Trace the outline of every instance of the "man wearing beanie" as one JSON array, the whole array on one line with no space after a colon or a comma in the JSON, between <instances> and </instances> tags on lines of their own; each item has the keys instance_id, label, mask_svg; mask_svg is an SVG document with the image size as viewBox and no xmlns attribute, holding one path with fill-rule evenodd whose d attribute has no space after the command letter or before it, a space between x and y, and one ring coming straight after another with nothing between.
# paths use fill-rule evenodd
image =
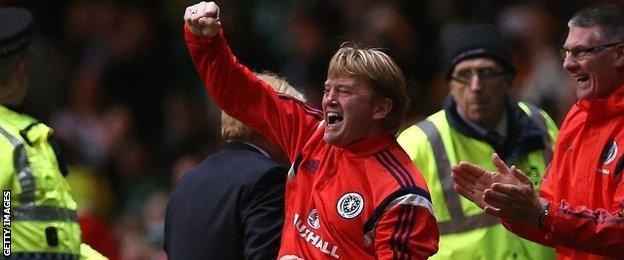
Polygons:
<instances>
[{"instance_id":1,"label":"man wearing beanie","mask_svg":"<svg viewBox=\"0 0 624 260\"><path fill-rule=\"evenodd\" d=\"M454 183L451 177L451 166L463 161L472 163L490 170L496 169L491 159L494 153L509 165L515 165L529 176L535 186L539 187L543 172L551 159L553 142L558 132L555 124L545 112L529 103L511 101L509 94L515 74L515 69L504 42L494 27L490 25L472 25L461 30L454 38L448 49L445 74L450 91L442 110L430 116L425 120L408 128L399 135L398 141L407 152L415 165L421 170L428 183L441 234L438 253L431 259L554 259L554 250L523 239L507 231L496 218L490 216L476 205L456 192L453 187Z\"/></svg>"},{"instance_id":2,"label":"man wearing beanie","mask_svg":"<svg viewBox=\"0 0 624 260\"><path fill-rule=\"evenodd\" d=\"M452 166L452 176L458 193L476 203L488 213L498 218L508 230L532 241L555 248L559 260L577 259L592 260L624 259L624 148L624 61L624 5L600 4L577 11L568 22L569 31L561 50L563 66L575 83L574 88L578 100L569 110L558 135L551 163L540 186L539 195L535 190L529 178L521 171L494 158L498 170L492 171L467 162Z\"/></svg>"}]
</instances>

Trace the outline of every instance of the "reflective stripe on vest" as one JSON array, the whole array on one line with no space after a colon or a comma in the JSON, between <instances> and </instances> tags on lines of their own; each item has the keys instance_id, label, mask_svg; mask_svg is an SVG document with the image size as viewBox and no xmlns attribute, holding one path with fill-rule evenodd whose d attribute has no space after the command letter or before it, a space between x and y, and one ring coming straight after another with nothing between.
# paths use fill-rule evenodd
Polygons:
<instances>
[{"instance_id":1,"label":"reflective stripe on vest","mask_svg":"<svg viewBox=\"0 0 624 260\"><path fill-rule=\"evenodd\" d=\"M79 255L77 254L62 253L46 252L38 252L34 253L34 252L25 253L21 252L12 252L9 258L12 259L20 260L24 259L24 260L28 259L28 260L32 259L51 260L75 260L79 259Z\"/></svg>"},{"instance_id":2,"label":"reflective stripe on vest","mask_svg":"<svg viewBox=\"0 0 624 260\"><path fill-rule=\"evenodd\" d=\"M453 188L454 182L451 178L451 165L446 150L439 132L437 128L431 121L426 120L416 124L426 135L431 145L438 170L438 176L442 185L446 204L451 217L450 220L438 223L441 235L463 232L483 227L491 226L500 223L497 219L485 213L469 216L465 216L461 207L459 194Z\"/></svg>"},{"instance_id":3,"label":"reflective stripe on vest","mask_svg":"<svg viewBox=\"0 0 624 260\"><path fill-rule=\"evenodd\" d=\"M55 207L47 206L19 206L12 209L12 216L13 220L22 221L50 221L77 222L77 215L76 211L64 208Z\"/></svg>"},{"instance_id":4,"label":"reflective stripe on vest","mask_svg":"<svg viewBox=\"0 0 624 260\"><path fill-rule=\"evenodd\" d=\"M77 211L64 208L48 206L35 206L35 182L23 142L11 135L0 126L0 134L9 140L14 147L14 164L19 182L23 192L19 196L19 200L22 205L13 208L11 212L11 216L14 220L23 221L52 221L77 222Z\"/></svg>"},{"instance_id":5,"label":"reflective stripe on vest","mask_svg":"<svg viewBox=\"0 0 624 260\"><path fill-rule=\"evenodd\" d=\"M546 120L539 110L535 105L528 103L521 103L528 107L531 113L530 117L534 123L538 126L542 133L542 139L544 143L545 147L543 156L545 165L546 167L551 162L553 154L552 143L551 137L550 137Z\"/></svg>"},{"instance_id":6,"label":"reflective stripe on vest","mask_svg":"<svg viewBox=\"0 0 624 260\"><path fill-rule=\"evenodd\" d=\"M24 205L28 205L33 206L35 202L35 183L31 168L28 160L28 156L22 142L18 139L11 135L5 130L0 126L0 132L3 136L9 140L14 147L14 165L16 169L17 175L22 191L19 197L20 202Z\"/></svg>"}]
</instances>

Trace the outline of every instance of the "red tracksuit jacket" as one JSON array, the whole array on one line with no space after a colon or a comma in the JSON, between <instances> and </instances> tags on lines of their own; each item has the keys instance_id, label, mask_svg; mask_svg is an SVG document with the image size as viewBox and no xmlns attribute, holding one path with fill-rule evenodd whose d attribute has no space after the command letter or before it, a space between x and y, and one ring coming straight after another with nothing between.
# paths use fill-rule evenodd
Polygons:
<instances>
[{"instance_id":1,"label":"red tracksuit jacket","mask_svg":"<svg viewBox=\"0 0 624 260\"><path fill-rule=\"evenodd\" d=\"M545 219L543 227L539 230L517 223L505 222L506 227L514 232L530 239L556 248L558 259L624 259L624 183L622 179L624 167L624 85L612 95L604 99L582 100L576 103L569 112L562 126L555 146L554 157L541 187L541 196L551 201L548 214Z\"/></svg>"},{"instance_id":2,"label":"red tracksuit jacket","mask_svg":"<svg viewBox=\"0 0 624 260\"><path fill-rule=\"evenodd\" d=\"M423 259L437 252L439 232L433 213L425 181L390 133L382 133L372 138L360 141L345 147L332 146L323 141L324 126L323 113L287 96L277 94L267 85L258 79L234 57L224 39L222 30L213 38L195 37L185 30L185 39L195 65L208 91L223 110L280 145L286 152L293 164L286 187L285 219L279 256L294 255L308 259Z\"/></svg>"}]
</instances>

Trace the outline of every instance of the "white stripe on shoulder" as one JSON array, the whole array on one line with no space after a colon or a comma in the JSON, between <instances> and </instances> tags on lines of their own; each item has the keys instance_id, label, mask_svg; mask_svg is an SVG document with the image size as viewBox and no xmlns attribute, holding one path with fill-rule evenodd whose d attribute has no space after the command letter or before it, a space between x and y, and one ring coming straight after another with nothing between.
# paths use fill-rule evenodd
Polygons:
<instances>
[{"instance_id":1,"label":"white stripe on shoulder","mask_svg":"<svg viewBox=\"0 0 624 260\"><path fill-rule=\"evenodd\" d=\"M416 194L406 194L402 196L395 199L387 205L384 211L387 211L392 208L398 205L408 205L422 207L427 209L434 218L436 217L431 202L426 198L420 195Z\"/></svg>"},{"instance_id":2,"label":"white stripe on shoulder","mask_svg":"<svg viewBox=\"0 0 624 260\"><path fill-rule=\"evenodd\" d=\"M434 218L436 218L431 202L426 198L420 195L416 194L405 194L404 196L398 197L388 204L384 210L385 212L398 205L408 205L426 208ZM364 235L364 238L366 246L370 246L374 242L375 236L375 226L371 230Z\"/></svg>"}]
</instances>

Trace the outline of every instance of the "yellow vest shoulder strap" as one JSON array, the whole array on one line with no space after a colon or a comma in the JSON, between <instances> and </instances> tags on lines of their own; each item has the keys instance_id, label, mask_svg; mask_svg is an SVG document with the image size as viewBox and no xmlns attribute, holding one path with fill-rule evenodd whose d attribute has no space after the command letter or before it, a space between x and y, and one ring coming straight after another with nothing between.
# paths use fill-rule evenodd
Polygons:
<instances>
[{"instance_id":1,"label":"yellow vest shoulder strap","mask_svg":"<svg viewBox=\"0 0 624 260\"><path fill-rule=\"evenodd\" d=\"M426 135L432 147L440 181L442 185L444 198L451 217L450 221L438 222L441 235L447 234L458 233L483 227L491 226L499 223L497 219L490 216L485 213L469 216L465 216L461 207L459 194L453 188L454 182L451 178L450 174L451 170L451 165L442 138L438 129L432 121L424 120L417 124L417 125Z\"/></svg>"},{"instance_id":2,"label":"yellow vest shoulder strap","mask_svg":"<svg viewBox=\"0 0 624 260\"><path fill-rule=\"evenodd\" d=\"M548 130L547 120L544 116L540 111L538 107L530 103L526 102L519 102L518 105L529 117L538 127L541 131L542 135L542 139L544 143L545 147L544 152L544 159L546 166L551 162L553 154L553 143L551 138L549 134L549 128Z\"/></svg>"},{"instance_id":3,"label":"yellow vest shoulder strap","mask_svg":"<svg viewBox=\"0 0 624 260\"><path fill-rule=\"evenodd\" d=\"M27 153L24 147L24 143L19 139L11 134L5 129L0 126L0 135L9 140L10 143L14 146L14 150L13 154L15 171L17 174L17 178L21 186L22 190L19 197L20 202L25 205L33 205L35 202L35 182L31 167L29 162Z\"/></svg>"}]
</instances>

